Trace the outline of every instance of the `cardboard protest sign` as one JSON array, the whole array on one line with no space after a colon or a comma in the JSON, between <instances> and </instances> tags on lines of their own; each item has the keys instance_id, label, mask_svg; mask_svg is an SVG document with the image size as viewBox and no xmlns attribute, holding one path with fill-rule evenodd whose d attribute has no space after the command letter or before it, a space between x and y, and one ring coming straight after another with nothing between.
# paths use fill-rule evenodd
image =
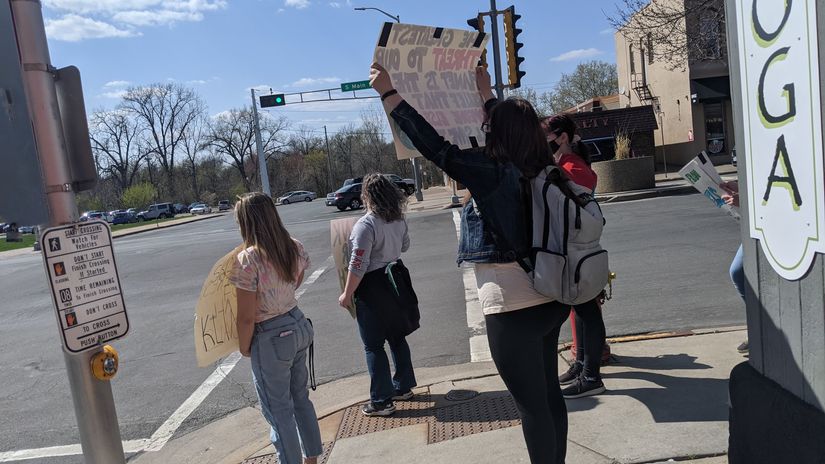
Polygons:
<instances>
[{"instance_id":1,"label":"cardboard protest sign","mask_svg":"<svg viewBox=\"0 0 825 464\"><path fill-rule=\"evenodd\" d=\"M739 208L726 204L722 197L726 192L719 185L722 180L715 168L709 161L705 155L701 154L688 163L679 171L679 175L686 179L695 188L706 197L717 207L727 212L736 219L740 219Z\"/></svg>"},{"instance_id":2,"label":"cardboard protest sign","mask_svg":"<svg viewBox=\"0 0 825 464\"><path fill-rule=\"evenodd\" d=\"M356 217L340 219L330 221L331 247L337 274L342 293L346 283L351 252L351 245L349 239L350 235L355 224L360 218ZM355 318L355 307L349 307L348 310L351 316Z\"/></svg>"},{"instance_id":3,"label":"cardboard protest sign","mask_svg":"<svg viewBox=\"0 0 825 464\"><path fill-rule=\"evenodd\" d=\"M488 41L486 33L456 29L393 23L384 23L374 54L374 61L383 66L389 73L395 89L413 107L446 139L462 148L470 148L484 144L484 134L481 129L484 117L482 101L477 90L475 69ZM421 156L391 118L390 119L398 160Z\"/></svg>"},{"instance_id":4,"label":"cardboard protest sign","mask_svg":"<svg viewBox=\"0 0 825 464\"><path fill-rule=\"evenodd\" d=\"M198 367L205 367L234 352L239 350L237 327L236 323L237 315L237 309L236 288L229 280L232 270L233 262L244 246L239 246L219 260L213 267L204 283L196 308L194 324L194 338Z\"/></svg>"}]
</instances>

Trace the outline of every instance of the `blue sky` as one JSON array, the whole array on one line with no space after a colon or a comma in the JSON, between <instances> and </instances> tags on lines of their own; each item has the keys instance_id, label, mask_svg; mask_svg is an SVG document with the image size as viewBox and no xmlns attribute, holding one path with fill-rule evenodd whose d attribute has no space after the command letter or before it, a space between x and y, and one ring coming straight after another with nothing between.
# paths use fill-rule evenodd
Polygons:
<instances>
[{"instance_id":1,"label":"blue sky","mask_svg":"<svg viewBox=\"0 0 825 464\"><path fill-rule=\"evenodd\" d=\"M286 93L336 87L342 82L366 79L373 50L385 16L375 11L353 11L356 6L377 7L399 16L404 23L467 29L466 19L489 7L488 0L49 0L43 0L52 61L57 67L73 64L81 69L88 111L112 107L125 87L173 80L193 87L203 96L211 114L250 104L249 88L254 87ZM614 0L561 1L557 0L498 0L499 10L514 4L521 20L525 77L522 84L540 91L550 89L562 72L570 72L583 60L598 59L615 62L614 39L603 11L613 11ZM333 131L358 120L364 107L376 104L374 100L293 105L289 96L287 106L266 111L289 116L295 129L303 125L315 130L326 124Z\"/></svg>"}]
</instances>

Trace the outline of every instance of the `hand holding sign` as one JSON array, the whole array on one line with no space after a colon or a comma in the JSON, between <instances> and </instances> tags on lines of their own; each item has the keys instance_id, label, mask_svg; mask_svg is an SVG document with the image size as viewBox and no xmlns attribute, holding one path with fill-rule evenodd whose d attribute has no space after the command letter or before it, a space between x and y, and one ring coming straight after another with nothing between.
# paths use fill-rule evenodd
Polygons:
<instances>
[{"instance_id":1,"label":"hand holding sign","mask_svg":"<svg viewBox=\"0 0 825 464\"><path fill-rule=\"evenodd\" d=\"M378 63L374 62L371 67L370 72L370 83L379 95L383 95L387 92L393 89L392 82L389 73Z\"/></svg>"}]
</instances>

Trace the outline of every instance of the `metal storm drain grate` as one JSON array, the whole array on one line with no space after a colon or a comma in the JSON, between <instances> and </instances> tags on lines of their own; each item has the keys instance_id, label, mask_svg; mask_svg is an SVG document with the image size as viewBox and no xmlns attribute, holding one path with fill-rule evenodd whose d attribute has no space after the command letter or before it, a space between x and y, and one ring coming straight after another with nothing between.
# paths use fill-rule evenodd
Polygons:
<instances>
[{"instance_id":1,"label":"metal storm drain grate","mask_svg":"<svg viewBox=\"0 0 825 464\"><path fill-rule=\"evenodd\" d=\"M403 427L425 423L429 425L428 441L430 444L479 433L520 425L518 413L511 396L504 391L499 394L488 394L476 399L472 396L465 402L438 408L428 395L417 396L411 401L400 401L395 403L397 408L396 413L388 417L366 417L360 411L361 404L351 407L345 411L336 439L343 439ZM478 398L478 392L464 390L457 396L474 394Z\"/></svg>"},{"instance_id":2,"label":"metal storm drain grate","mask_svg":"<svg viewBox=\"0 0 825 464\"><path fill-rule=\"evenodd\" d=\"M345 412L336 439L348 438L376 432L425 423L432 418L434 404L426 394L414 396L410 401L395 401L396 411L392 416L384 417L367 417L360 412L361 404L348 408Z\"/></svg>"},{"instance_id":3,"label":"metal storm drain grate","mask_svg":"<svg viewBox=\"0 0 825 464\"><path fill-rule=\"evenodd\" d=\"M437 409L435 413L435 419L429 429L429 444L489 431L512 427L521 424L516 406L509 393L480 401L470 401Z\"/></svg>"},{"instance_id":4,"label":"metal storm drain grate","mask_svg":"<svg viewBox=\"0 0 825 464\"><path fill-rule=\"evenodd\" d=\"M466 401L474 398L478 396L479 392L472 390L455 389L457 390L450 390L445 396L446 399L450 401Z\"/></svg>"},{"instance_id":5,"label":"metal storm drain grate","mask_svg":"<svg viewBox=\"0 0 825 464\"><path fill-rule=\"evenodd\" d=\"M247 459L242 462L242 464L281 464L277 457L277 453L273 453L265 455ZM320 464L325 464L330 456L334 443L324 443L323 445L324 453L319 457L318 462Z\"/></svg>"}]
</instances>

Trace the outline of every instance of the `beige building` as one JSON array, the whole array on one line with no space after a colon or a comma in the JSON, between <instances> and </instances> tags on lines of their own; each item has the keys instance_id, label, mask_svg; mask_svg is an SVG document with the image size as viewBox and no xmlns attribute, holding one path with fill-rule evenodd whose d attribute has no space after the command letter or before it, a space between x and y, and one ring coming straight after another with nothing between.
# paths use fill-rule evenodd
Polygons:
<instances>
[{"instance_id":1,"label":"beige building","mask_svg":"<svg viewBox=\"0 0 825 464\"><path fill-rule=\"evenodd\" d=\"M621 107L651 105L656 115L659 128L655 131L656 161L660 170L666 161L668 169L678 169L703 150L707 151L716 164L729 163L733 145L733 120L731 111L730 86L724 30L717 11L706 16L700 13L690 20L685 30L690 34L702 34L703 53L700 59L690 58L681 63L659 59L654 52L657 46L650 38L631 41L621 29L615 35L617 66ZM655 0L671 2L675 7L684 9L685 0Z\"/></svg>"}]
</instances>

